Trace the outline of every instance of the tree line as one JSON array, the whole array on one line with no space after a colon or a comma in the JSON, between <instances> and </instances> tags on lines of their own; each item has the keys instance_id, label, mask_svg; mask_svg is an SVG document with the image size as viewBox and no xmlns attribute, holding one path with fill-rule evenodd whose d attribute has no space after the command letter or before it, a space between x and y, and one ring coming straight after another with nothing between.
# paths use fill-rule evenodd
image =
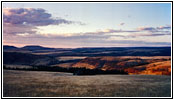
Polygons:
<instances>
[{"instance_id":1,"label":"tree line","mask_svg":"<svg viewBox=\"0 0 174 100\"><path fill-rule=\"evenodd\" d=\"M12 67L8 67L4 65L3 68L6 69L15 70L19 70L34 71L44 71L59 72L64 72L73 73L73 75L90 75L105 74L128 74L128 73L122 70L110 70L104 71L100 69L88 69L83 67L79 68L72 68L74 67L68 68L59 67L55 66L57 67L53 66L55 67L51 66L33 66L30 68L22 68Z\"/></svg>"}]
</instances>

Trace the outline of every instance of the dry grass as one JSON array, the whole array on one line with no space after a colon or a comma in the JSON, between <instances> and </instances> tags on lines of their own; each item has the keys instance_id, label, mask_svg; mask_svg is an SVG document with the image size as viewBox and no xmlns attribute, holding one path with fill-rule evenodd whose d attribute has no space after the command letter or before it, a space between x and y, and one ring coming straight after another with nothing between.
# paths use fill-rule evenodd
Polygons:
<instances>
[{"instance_id":1,"label":"dry grass","mask_svg":"<svg viewBox=\"0 0 174 100\"><path fill-rule=\"evenodd\" d=\"M163 62L158 62L149 64L146 66L146 70L145 70L139 73L142 74L149 74L153 75L151 74L158 75L170 75L171 71L171 61L161 61Z\"/></svg>"},{"instance_id":2,"label":"dry grass","mask_svg":"<svg viewBox=\"0 0 174 100\"><path fill-rule=\"evenodd\" d=\"M100 57L91 57L94 58L101 58L101 60L105 60L110 61L121 59L133 59L137 58L144 59L169 59L172 57L170 56L119 56L115 57L109 56L103 56L102 58Z\"/></svg>"},{"instance_id":3,"label":"dry grass","mask_svg":"<svg viewBox=\"0 0 174 100\"><path fill-rule=\"evenodd\" d=\"M158 61L160 62L156 62L144 65L138 66L132 67L134 68L128 68L124 70L130 74L130 75L135 74L151 75L171 75L171 61Z\"/></svg>"},{"instance_id":4,"label":"dry grass","mask_svg":"<svg viewBox=\"0 0 174 100\"><path fill-rule=\"evenodd\" d=\"M12 68L16 69L14 68L25 69L32 68L32 66L26 65L15 65L5 64L6 68L10 68L14 69Z\"/></svg>"},{"instance_id":5,"label":"dry grass","mask_svg":"<svg viewBox=\"0 0 174 100\"><path fill-rule=\"evenodd\" d=\"M121 56L118 58L135 58L148 59L170 59L172 57L170 56Z\"/></svg>"},{"instance_id":6,"label":"dry grass","mask_svg":"<svg viewBox=\"0 0 174 100\"><path fill-rule=\"evenodd\" d=\"M144 75L105 75L83 76L73 76L73 75L69 73L53 72L47 72L27 71L3 70L3 96L6 97L60 97L133 97L170 97L171 95L171 78L170 76Z\"/></svg>"},{"instance_id":7,"label":"dry grass","mask_svg":"<svg viewBox=\"0 0 174 100\"><path fill-rule=\"evenodd\" d=\"M71 68L71 67L74 63L75 62L71 63L65 63L53 65L51 66L56 66L66 68Z\"/></svg>"},{"instance_id":8,"label":"dry grass","mask_svg":"<svg viewBox=\"0 0 174 100\"><path fill-rule=\"evenodd\" d=\"M77 56L64 56L60 57L57 57L58 60L61 61L74 60L87 58L84 56L85 57Z\"/></svg>"},{"instance_id":9,"label":"dry grass","mask_svg":"<svg viewBox=\"0 0 174 100\"><path fill-rule=\"evenodd\" d=\"M68 53L71 51L50 51L48 52L43 52L33 53L31 54L38 55L42 55L55 54Z\"/></svg>"},{"instance_id":10,"label":"dry grass","mask_svg":"<svg viewBox=\"0 0 174 100\"><path fill-rule=\"evenodd\" d=\"M169 56L153 56L149 57L141 56L127 56L113 57L106 56L102 57L89 57L78 62L72 65L72 67L78 67L76 68L83 67L90 69L100 68L102 70L123 70L129 74L137 74L154 75L170 75L171 73L171 57Z\"/></svg>"}]
</instances>

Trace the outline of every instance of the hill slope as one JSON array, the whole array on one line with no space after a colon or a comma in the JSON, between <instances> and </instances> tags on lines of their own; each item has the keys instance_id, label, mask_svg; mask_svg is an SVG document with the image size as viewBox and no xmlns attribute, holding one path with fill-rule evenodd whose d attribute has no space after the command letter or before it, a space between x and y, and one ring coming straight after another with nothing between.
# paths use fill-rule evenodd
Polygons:
<instances>
[{"instance_id":1,"label":"hill slope","mask_svg":"<svg viewBox=\"0 0 174 100\"><path fill-rule=\"evenodd\" d=\"M16 64L31 65L48 65L53 64L57 61L55 59L50 57L37 55L30 54L26 53L12 52L4 52L3 55L3 63L6 64Z\"/></svg>"},{"instance_id":2,"label":"hill slope","mask_svg":"<svg viewBox=\"0 0 174 100\"><path fill-rule=\"evenodd\" d=\"M129 57L124 56L126 57L90 57L82 60L74 64L72 67L81 68L93 69L110 70L123 70L129 73L130 74L147 74L164 75L170 75L171 71L171 64L170 57L157 57L159 56L153 57Z\"/></svg>"}]
</instances>

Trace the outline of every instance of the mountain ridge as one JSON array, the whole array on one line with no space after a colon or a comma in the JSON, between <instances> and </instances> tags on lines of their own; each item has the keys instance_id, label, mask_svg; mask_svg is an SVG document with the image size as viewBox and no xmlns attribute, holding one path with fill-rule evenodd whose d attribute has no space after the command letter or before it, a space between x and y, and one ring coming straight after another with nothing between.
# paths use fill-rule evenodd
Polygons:
<instances>
[{"instance_id":1,"label":"mountain ridge","mask_svg":"<svg viewBox=\"0 0 174 100\"><path fill-rule=\"evenodd\" d=\"M134 47L130 47L126 46L128 47L81 47L73 48L69 48L69 49L99 49L104 48L102 49L109 48L171 48L171 46L157 46L159 47L153 46L155 47L151 46L141 46L143 47L139 46L141 47L136 46ZM49 47L38 45L26 45L22 47L19 47L11 45L3 45L3 47L11 47L20 48L33 47L47 48L62 49L60 48ZM62 48L63 49L68 49L68 48Z\"/></svg>"}]
</instances>

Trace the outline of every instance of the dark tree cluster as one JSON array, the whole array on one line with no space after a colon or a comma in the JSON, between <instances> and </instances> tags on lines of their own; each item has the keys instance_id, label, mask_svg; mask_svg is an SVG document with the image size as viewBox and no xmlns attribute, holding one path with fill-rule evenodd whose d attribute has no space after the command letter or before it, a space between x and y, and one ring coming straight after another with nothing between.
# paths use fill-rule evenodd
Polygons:
<instances>
[{"instance_id":1,"label":"dark tree cluster","mask_svg":"<svg viewBox=\"0 0 174 100\"><path fill-rule=\"evenodd\" d=\"M90 75L105 74L129 74L123 71L124 70L111 70L105 71L98 69L94 69L78 68L64 68L60 67L44 66L34 66L31 68L19 68L13 67L15 68L9 67L8 67L4 65L3 68L6 69L15 70L19 70L34 71L44 71L59 72L64 72L73 73L73 75Z\"/></svg>"}]
</instances>

